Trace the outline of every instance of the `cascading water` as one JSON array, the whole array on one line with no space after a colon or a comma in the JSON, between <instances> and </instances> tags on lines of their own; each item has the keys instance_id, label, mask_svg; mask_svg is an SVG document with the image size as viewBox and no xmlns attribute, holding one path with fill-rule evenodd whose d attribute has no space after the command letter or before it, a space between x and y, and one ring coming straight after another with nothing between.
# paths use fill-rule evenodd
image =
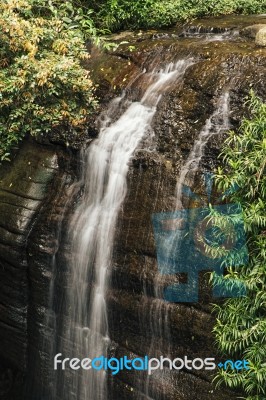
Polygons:
<instances>
[{"instance_id":1,"label":"cascading water","mask_svg":"<svg viewBox=\"0 0 266 400\"><path fill-rule=\"evenodd\" d=\"M229 105L229 92L227 91L221 95L219 99L215 110L211 117L207 119L205 125L201 131L192 148L186 161L182 167L179 176L177 184L176 197L176 208L183 208L182 200L183 194L183 187L187 179L189 178L188 186L192 187L194 180L195 175L199 167L204 151L206 145L210 139L214 135L219 135L225 132L230 128L229 115L230 110Z\"/></svg>"},{"instance_id":2,"label":"cascading water","mask_svg":"<svg viewBox=\"0 0 266 400\"><path fill-rule=\"evenodd\" d=\"M187 68L193 63L191 59L171 63L163 70L156 70L149 74L150 83L140 102L132 102L126 110L116 121L112 123L112 117L114 110L119 111L123 98L116 99L111 105L102 124L99 137L82 153L83 172L81 182L83 189L82 200L75 213L70 225L70 238L72 245L72 260L69 266L68 288L67 292L68 316L63 324L64 338L61 345L62 353L68 357L91 358L107 355L108 347L110 341L108 333L108 320L106 302L106 293L108 285L108 271L112 263L112 253L117 217L127 189L126 181L130 158L150 128L151 122L162 93L166 91L171 82L182 78ZM102 370L96 372L80 370L71 372L63 371L58 387L58 394L62 400L107 400L107 379L106 372Z\"/></svg>"},{"instance_id":3,"label":"cascading water","mask_svg":"<svg viewBox=\"0 0 266 400\"><path fill-rule=\"evenodd\" d=\"M212 115L208 118L203 128L200 132L189 154L187 159L181 168L176 188L176 211L185 208L183 197L183 189L184 185L193 187L194 180L204 153L205 146L213 135L219 135L227 131L230 127L229 115L230 111L229 102L229 92L225 91L218 100L216 108ZM153 334L150 344L149 351L150 356L153 358L158 350L158 340L163 340L169 344L168 353L163 355L171 359L172 351L171 344L172 344L170 328L169 327L169 315L171 304L162 299L163 294L160 282L160 277L154 276L155 297L150 306L149 315L150 329ZM156 371L151 375L146 377L146 382L144 390L145 394L149 399L156 400L163 400L165 397L164 387L162 384L160 390L155 390L158 385L158 379L162 382L167 374L167 369ZM167 238L164 248L164 257L166 264L170 260L173 254L178 251L182 235L180 230L175 228L175 221L167 221L169 227L172 222L173 229L170 228L171 232L171 239Z\"/></svg>"}]
</instances>

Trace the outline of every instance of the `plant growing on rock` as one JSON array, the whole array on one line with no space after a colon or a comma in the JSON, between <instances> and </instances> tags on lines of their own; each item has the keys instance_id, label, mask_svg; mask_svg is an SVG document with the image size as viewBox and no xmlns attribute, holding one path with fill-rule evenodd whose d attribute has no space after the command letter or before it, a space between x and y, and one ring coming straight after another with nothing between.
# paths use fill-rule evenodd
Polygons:
<instances>
[{"instance_id":1,"label":"plant growing on rock","mask_svg":"<svg viewBox=\"0 0 266 400\"><path fill-rule=\"evenodd\" d=\"M244 389L248 400L266 400L266 365L265 361L266 347L266 173L266 104L252 93L249 102L251 114L251 119L244 119L238 132L230 132L222 152L225 168L219 168L216 174L216 180L218 187L223 193L233 187L234 191L229 196L231 202L240 204L242 208L249 253L249 264L240 268L231 268L227 276L232 279L236 276L245 283L247 290L246 297L228 299L220 306L216 305L215 310L217 314L217 318L214 331L219 348L227 357L249 359L250 369L246 371L237 372L230 370L222 370L216 378L219 383L224 382L228 387Z\"/></svg>"},{"instance_id":2,"label":"plant growing on rock","mask_svg":"<svg viewBox=\"0 0 266 400\"><path fill-rule=\"evenodd\" d=\"M67 8L69 4L58 1L36 0L2 0L0 6L0 133L0 157L2 161L9 158L11 148L27 134L34 136L47 135L56 130L62 138L68 132L75 136L80 135L85 131L89 111L94 108L96 103L93 93L93 87L88 71L82 68L80 62L88 57L85 47L83 34L77 25L73 25L73 21L69 17Z\"/></svg>"}]
</instances>

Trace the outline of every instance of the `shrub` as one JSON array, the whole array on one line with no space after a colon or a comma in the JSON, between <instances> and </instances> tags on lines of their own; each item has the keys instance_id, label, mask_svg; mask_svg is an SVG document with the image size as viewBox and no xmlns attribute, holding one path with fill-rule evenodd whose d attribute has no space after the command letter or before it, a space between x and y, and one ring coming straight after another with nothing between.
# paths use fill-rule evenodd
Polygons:
<instances>
[{"instance_id":1,"label":"shrub","mask_svg":"<svg viewBox=\"0 0 266 400\"><path fill-rule=\"evenodd\" d=\"M185 20L197 17L235 13L240 13L244 14L253 13L261 13L265 12L265 4L264 0L175 0L119 0L101 0L96 2L91 0L81 2L86 5L90 10L94 10L93 17L97 25L114 31L123 29L152 28L168 27L179 21Z\"/></svg>"},{"instance_id":2,"label":"shrub","mask_svg":"<svg viewBox=\"0 0 266 400\"><path fill-rule=\"evenodd\" d=\"M93 86L87 71L81 67L80 62L88 57L85 47L83 36L78 26L73 25L73 21L68 17L67 8L71 3L62 3L54 1L38 0L2 0L0 6L0 140L0 156L1 160L9 159L10 149L27 134L34 136L43 135L48 135L53 131L59 132L62 137L70 130L74 136L81 135L85 129L89 111L94 108L96 103L93 94Z\"/></svg>"},{"instance_id":3,"label":"shrub","mask_svg":"<svg viewBox=\"0 0 266 400\"><path fill-rule=\"evenodd\" d=\"M217 170L216 179L219 190L224 192L233 187L234 191L229 195L231 202L240 204L242 206L249 253L249 265L236 269L232 268L227 276L232 278L236 276L246 283L247 293L246 297L226 300L222 306L214 306L217 314L217 320L214 330L217 343L221 351L227 356L247 359L250 363L250 369L244 372L226 371L222 370L216 378L219 383L224 382L230 387L243 388L249 400L266 400L266 365L265 361L266 345L266 104L252 93L249 103L252 116L251 119L244 119L238 132L230 132L222 152L226 166Z\"/></svg>"}]
</instances>

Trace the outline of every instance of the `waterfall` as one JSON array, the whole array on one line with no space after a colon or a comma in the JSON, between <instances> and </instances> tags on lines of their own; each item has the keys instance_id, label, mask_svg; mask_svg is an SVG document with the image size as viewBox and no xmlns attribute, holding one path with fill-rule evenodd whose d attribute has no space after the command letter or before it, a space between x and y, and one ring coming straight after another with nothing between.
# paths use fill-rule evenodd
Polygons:
<instances>
[{"instance_id":1,"label":"waterfall","mask_svg":"<svg viewBox=\"0 0 266 400\"><path fill-rule=\"evenodd\" d=\"M132 102L117 120L113 121L112 117L117 114L128 101L123 98L114 99L102 122L99 137L86 149L82 153L82 161L83 169L80 184L83 189L82 198L69 225L72 258L69 267L67 283L67 302L68 316L64 318L62 336L61 351L66 357L91 358L107 355L110 340L108 330L108 319L106 301L106 295L108 287L108 273L112 265L112 255L117 217L126 194L127 188L126 183L130 160L135 150L151 129L151 122L162 94L166 91L172 82L182 78L187 68L194 62L190 58L167 65L165 69L156 70L148 74L150 80L148 88L139 102ZM58 383L58 397L63 400L104 400L108 398L107 391L107 376L104 370L94 372L90 371L70 371L64 370Z\"/></svg>"},{"instance_id":2,"label":"waterfall","mask_svg":"<svg viewBox=\"0 0 266 400\"><path fill-rule=\"evenodd\" d=\"M183 208L182 197L183 199L183 186L189 178L188 186L192 187L194 182L195 175L198 170L204 151L206 145L212 136L221 134L225 132L230 128L229 117L230 108L229 107L229 92L225 91L218 100L216 108L212 115L207 120L203 128L200 132L198 137L194 143L192 148L186 161L181 168L177 184L176 195L176 209Z\"/></svg>"},{"instance_id":3,"label":"waterfall","mask_svg":"<svg viewBox=\"0 0 266 400\"><path fill-rule=\"evenodd\" d=\"M216 135L220 135L227 131L230 127L229 115L230 111L229 102L230 99L228 91L224 91L218 99L215 109L211 116L207 119L202 129L199 133L189 154L185 162L181 167L176 187L175 203L176 211L185 208L183 197L183 188L185 184L193 188L195 176L199 169L206 145L212 136ZM153 299L151 305L149 302L149 317L150 329L153 333L150 343L148 354L153 358L158 352L158 341L161 340L169 343L167 354L162 354L166 357L173 358L173 352L170 325L170 315L172 304L162 299L163 295L160 280L160 274L154 277L154 286L156 298ZM161 390L158 390L158 382L166 381L168 373L167 369L155 371L151 376L147 375L144 390L145 395L150 399L155 400L163 400L166 394L163 383L159 384ZM167 228L171 230L171 239L167 238L163 247L164 251L164 260L170 264L171 257L180 247L182 235L176 224L177 220L166 220ZM146 303L143 307L147 307Z\"/></svg>"}]
</instances>

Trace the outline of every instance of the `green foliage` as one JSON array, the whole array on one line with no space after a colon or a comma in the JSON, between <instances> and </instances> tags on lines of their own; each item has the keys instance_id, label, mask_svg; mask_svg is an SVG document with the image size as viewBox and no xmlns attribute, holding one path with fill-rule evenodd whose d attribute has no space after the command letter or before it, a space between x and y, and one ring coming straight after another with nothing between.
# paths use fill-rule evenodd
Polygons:
<instances>
[{"instance_id":1,"label":"green foliage","mask_svg":"<svg viewBox=\"0 0 266 400\"><path fill-rule=\"evenodd\" d=\"M170 0L101 0L96 2L91 0L83 1L93 12L92 16L95 21L97 26L113 31L130 28L134 29L139 28L157 28L170 26L180 20L185 20L197 17L235 13L261 13L265 12L265 0Z\"/></svg>"},{"instance_id":2,"label":"green foliage","mask_svg":"<svg viewBox=\"0 0 266 400\"><path fill-rule=\"evenodd\" d=\"M71 132L73 136L82 134L85 130L88 113L95 105L95 100L93 94L93 87L88 72L81 67L80 62L88 57L84 42L84 36L79 28L77 14L72 14L71 3L67 2L39 0L3 0L0 5L0 149L0 159L4 160L9 158L10 149L27 134L36 135L48 135L53 131L59 131L63 137L66 132Z\"/></svg>"},{"instance_id":3,"label":"green foliage","mask_svg":"<svg viewBox=\"0 0 266 400\"><path fill-rule=\"evenodd\" d=\"M113 44L99 37L111 31L127 28L154 28L170 26L177 21L204 15L238 12L262 12L264 0L171 0L100 0L96 2L92 0L2 0L0 6L0 160L8 159L11 148L28 133L32 135L48 135L52 131L60 132L61 136L70 131L74 135L81 135L85 128L89 111L95 106L92 83L86 71L80 66L80 62L88 57L85 47L85 40L91 40L99 46L112 49Z\"/></svg>"},{"instance_id":4,"label":"green foliage","mask_svg":"<svg viewBox=\"0 0 266 400\"><path fill-rule=\"evenodd\" d=\"M266 365L265 361L266 347L266 105L252 91L249 103L251 114L251 119L244 119L238 132L230 132L222 152L225 167L217 170L216 179L218 189L223 193L233 187L234 189L229 196L230 202L237 203L242 206L249 253L249 264L238 268L230 268L226 278L238 278L247 285L247 296L240 298L227 299L222 306L215 306L217 318L214 330L217 343L221 351L228 357L244 358L250 361L250 368L247 372L221 371L216 378L218 383L225 382L230 388L243 388L249 400L266 400Z\"/></svg>"}]
</instances>

